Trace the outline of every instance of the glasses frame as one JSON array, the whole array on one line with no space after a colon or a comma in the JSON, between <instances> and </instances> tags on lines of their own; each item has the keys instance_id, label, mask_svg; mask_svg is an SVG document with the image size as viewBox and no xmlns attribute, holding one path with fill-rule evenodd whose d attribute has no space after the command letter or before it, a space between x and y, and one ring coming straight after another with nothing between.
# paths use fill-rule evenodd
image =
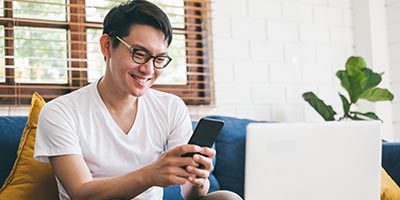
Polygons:
<instances>
[{"instance_id":1,"label":"glasses frame","mask_svg":"<svg viewBox=\"0 0 400 200\"><path fill-rule=\"evenodd\" d=\"M163 55L155 56L151 55L147 49L139 49L135 48L128 44L128 43L118 36L114 34L113 34L115 37L117 39L123 44L130 50L132 54L131 58L135 63L139 64L143 64L147 63L150 59L153 59L153 67L157 69L164 69L172 60L172 58L167 55ZM144 60L144 62L139 62L135 60L135 56L134 56L137 51L144 51L148 55ZM156 59L160 57L167 58L168 60L168 62L161 67L158 67L156 64Z\"/></svg>"}]
</instances>

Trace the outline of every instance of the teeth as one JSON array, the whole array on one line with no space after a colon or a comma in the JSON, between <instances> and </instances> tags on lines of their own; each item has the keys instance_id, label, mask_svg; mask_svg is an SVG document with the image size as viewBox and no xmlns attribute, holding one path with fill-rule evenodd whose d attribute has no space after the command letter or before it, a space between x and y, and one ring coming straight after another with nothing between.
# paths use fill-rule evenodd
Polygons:
<instances>
[{"instance_id":1,"label":"teeth","mask_svg":"<svg viewBox=\"0 0 400 200\"><path fill-rule=\"evenodd\" d=\"M142 83L146 83L147 81L147 79L145 78L140 78L134 75L131 75L134 79Z\"/></svg>"}]
</instances>

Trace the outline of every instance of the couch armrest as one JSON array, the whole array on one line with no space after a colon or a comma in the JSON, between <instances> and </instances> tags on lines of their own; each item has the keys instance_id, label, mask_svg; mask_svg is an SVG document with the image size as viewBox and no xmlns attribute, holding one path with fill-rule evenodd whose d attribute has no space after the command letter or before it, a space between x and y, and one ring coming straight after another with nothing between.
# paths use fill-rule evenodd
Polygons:
<instances>
[{"instance_id":1,"label":"couch armrest","mask_svg":"<svg viewBox=\"0 0 400 200\"><path fill-rule=\"evenodd\" d=\"M396 183L400 186L400 142L383 142L382 147L382 166Z\"/></svg>"}]
</instances>

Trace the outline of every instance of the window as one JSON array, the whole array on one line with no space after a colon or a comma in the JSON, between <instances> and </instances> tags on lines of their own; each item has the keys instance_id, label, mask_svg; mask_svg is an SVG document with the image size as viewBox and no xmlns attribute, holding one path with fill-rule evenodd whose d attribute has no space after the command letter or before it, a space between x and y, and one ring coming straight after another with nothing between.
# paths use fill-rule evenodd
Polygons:
<instances>
[{"instance_id":1,"label":"window","mask_svg":"<svg viewBox=\"0 0 400 200\"><path fill-rule=\"evenodd\" d=\"M5 56L4 39L4 26L0 26L0 82L5 82Z\"/></svg>"},{"instance_id":2,"label":"window","mask_svg":"<svg viewBox=\"0 0 400 200\"><path fill-rule=\"evenodd\" d=\"M67 74L67 46L66 29L27 27L23 26L14 27L14 64L15 82L22 83L61 83L65 84L68 83Z\"/></svg>"},{"instance_id":3,"label":"window","mask_svg":"<svg viewBox=\"0 0 400 200\"><path fill-rule=\"evenodd\" d=\"M29 104L32 93L37 90L47 101L80 88L98 79L104 72L105 62L97 44L102 31L102 21L109 9L126 0L0 0L0 105L6 105ZM206 105L213 104L213 97L210 42L210 2L206 0L153 0L169 15L174 31L174 39L168 51L173 60L153 87L159 90L177 94L189 105Z\"/></svg>"}]
</instances>

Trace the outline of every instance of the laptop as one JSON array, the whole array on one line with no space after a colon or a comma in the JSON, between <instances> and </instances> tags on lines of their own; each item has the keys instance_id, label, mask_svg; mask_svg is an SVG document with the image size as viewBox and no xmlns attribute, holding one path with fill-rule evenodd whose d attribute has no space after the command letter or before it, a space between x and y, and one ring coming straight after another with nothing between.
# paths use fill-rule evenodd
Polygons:
<instances>
[{"instance_id":1,"label":"laptop","mask_svg":"<svg viewBox=\"0 0 400 200\"><path fill-rule=\"evenodd\" d=\"M283 200L378 200L380 196L381 137L381 123L377 121L352 121L346 122L290 123L252 123L247 126L245 176L245 186L244 199L249 200L260 200L264 199Z\"/></svg>"}]
</instances>

